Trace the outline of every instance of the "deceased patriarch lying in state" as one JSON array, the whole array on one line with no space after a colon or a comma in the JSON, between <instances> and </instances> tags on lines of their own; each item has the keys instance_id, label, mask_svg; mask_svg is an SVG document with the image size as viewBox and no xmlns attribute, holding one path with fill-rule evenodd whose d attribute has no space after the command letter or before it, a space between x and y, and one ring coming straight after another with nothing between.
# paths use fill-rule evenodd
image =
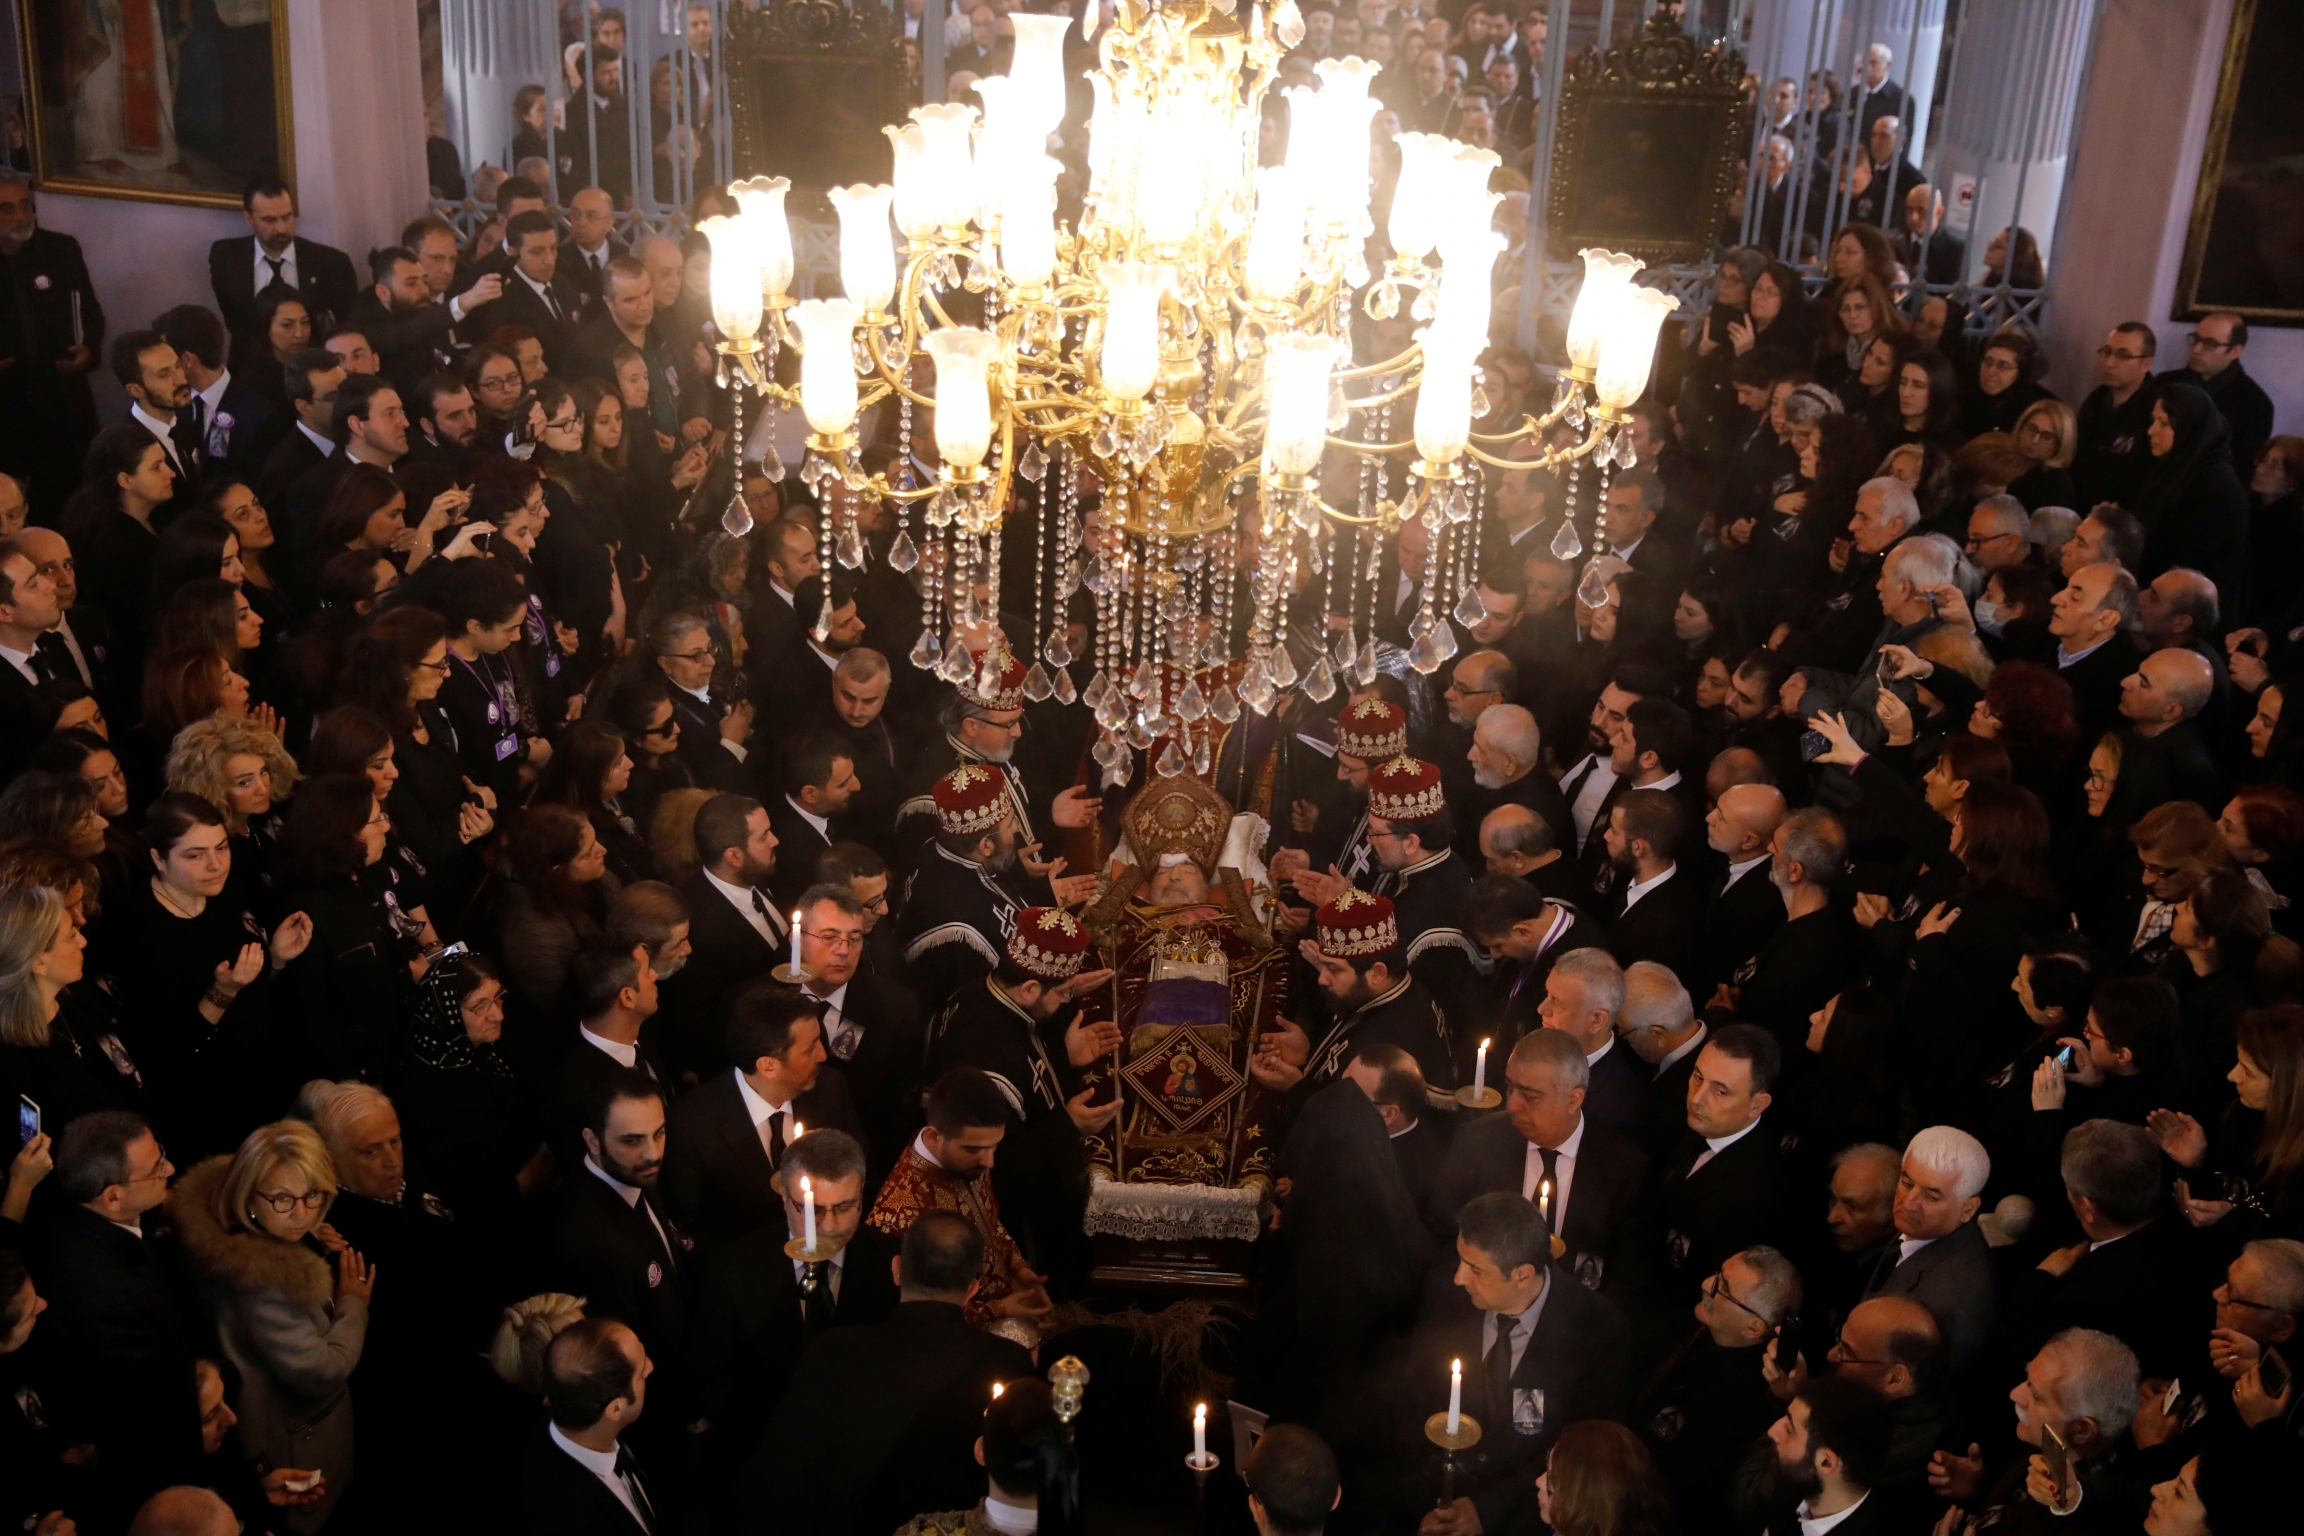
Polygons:
<instances>
[{"instance_id":1,"label":"deceased patriarch lying in state","mask_svg":"<svg viewBox=\"0 0 2304 1536\"><path fill-rule=\"evenodd\" d=\"M1239 814L1199 778L1182 774L1154 780L1131 801L1123 815L1124 847L1113 857L1111 886L1086 916L1111 981L1080 1000L1084 1020L1111 1020L1121 1028L1120 1049L1084 1070L1096 1102L1125 1101L1116 1121L1081 1138L1091 1180L1086 1230L1139 1239L1255 1239L1260 1201L1271 1182L1274 1098L1247 1072L1254 1039L1282 1016L1287 986L1287 951L1273 938L1271 892L1260 854L1269 827L1259 815Z\"/></svg>"}]
</instances>

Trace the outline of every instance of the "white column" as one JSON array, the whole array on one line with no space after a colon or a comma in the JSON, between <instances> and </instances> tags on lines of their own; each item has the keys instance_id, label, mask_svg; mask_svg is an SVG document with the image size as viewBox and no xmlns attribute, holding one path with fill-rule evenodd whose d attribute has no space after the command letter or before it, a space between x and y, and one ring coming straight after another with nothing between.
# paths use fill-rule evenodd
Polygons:
<instances>
[{"instance_id":1,"label":"white column","mask_svg":"<svg viewBox=\"0 0 2304 1536\"><path fill-rule=\"evenodd\" d=\"M2035 234L2044 260L2049 258L2079 104L2079 93L2098 0L1969 0L1958 48L1957 72L1948 93L1938 175L1947 197L1947 225L1968 239L1968 276L1981 272L1983 252L1992 235L2013 221Z\"/></svg>"},{"instance_id":2,"label":"white column","mask_svg":"<svg viewBox=\"0 0 2304 1536\"><path fill-rule=\"evenodd\" d=\"M425 131L416 7L405 0L287 0L295 141L295 183L299 196L301 233L348 251L362 273L367 250L395 239L407 221L426 209L428 192L424 148Z\"/></svg>"}]
</instances>

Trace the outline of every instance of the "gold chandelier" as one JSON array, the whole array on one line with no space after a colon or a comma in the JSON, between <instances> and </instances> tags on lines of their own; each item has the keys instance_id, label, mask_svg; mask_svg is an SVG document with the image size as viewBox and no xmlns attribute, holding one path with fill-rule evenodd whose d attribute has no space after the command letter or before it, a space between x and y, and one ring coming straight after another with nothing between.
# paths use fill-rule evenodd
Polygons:
<instances>
[{"instance_id":1,"label":"gold chandelier","mask_svg":"<svg viewBox=\"0 0 2304 1536\"><path fill-rule=\"evenodd\" d=\"M739 213L706 220L723 383L742 382L809 423L802 477L827 509L822 545L852 569L866 559L859 529L832 509L840 486L900 509L890 564L920 574L923 632L910 660L957 684L1004 658L973 643L999 616L1000 544L1015 481L1036 486L1035 614L1025 694L1090 704L1105 784L1126 782L1134 753L1164 740L1160 771L1209 770L1215 730L1299 687L1316 702L1376 673L1375 592L1382 543L1413 517L1428 537L1409 662L1429 674L1456 652L1439 603L1476 622L1481 476L1463 464L1570 466L1568 514L1554 552L1576 559L1575 465L1632 466L1628 410L1646 388L1659 327L1678 301L1634 284L1634 259L1590 250L1552 409L1492 435L1471 430L1489 412L1476 367L1490 324L1495 152L1405 133L1383 269L1368 270L1372 61L1321 60L1318 89L1290 88L1286 162L1258 167L1258 121L1281 56L1304 35L1294 0L1255 8L1243 29L1231 0L1118 0L1099 41L1085 199L1076 227L1056 221L1057 162L1045 148L1067 111L1063 40L1072 18L1016 13L1011 73L977 82L984 107L930 104L893 127L894 183L834 189L844 298L792 301L793 258L781 177L736 184ZM1347 620L1301 673L1285 642L1287 601L1308 578L1326 580L1331 614L1341 574ZM901 418L895 478L862 470L858 412L892 398ZM1396 321L1407 303L1414 337L1393 357L1353 366L1354 301L1373 322ZM1323 500L1320 473L1331 449L1355 456L1360 482L1356 506ZM1083 586L1097 601L1093 659L1071 655L1065 604ZM933 410L936 481L914 483L913 410ZM800 352L797 389L776 382L776 353ZM1086 476L1100 486L1100 510L1084 519L1078 489ZM726 514L733 534L752 526L739 493ZM1070 666L1092 659L1092 681L1076 692ZM933 387L914 387L919 358L933 361Z\"/></svg>"}]
</instances>

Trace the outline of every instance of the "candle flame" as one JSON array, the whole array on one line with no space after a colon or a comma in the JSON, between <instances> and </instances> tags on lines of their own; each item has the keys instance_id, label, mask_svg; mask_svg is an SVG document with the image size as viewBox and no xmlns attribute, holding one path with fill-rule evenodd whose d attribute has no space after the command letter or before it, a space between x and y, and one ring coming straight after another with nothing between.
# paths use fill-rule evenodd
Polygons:
<instances>
[{"instance_id":1,"label":"candle flame","mask_svg":"<svg viewBox=\"0 0 2304 1536\"><path fill-rule=\"evenodd\" d=\"M797 1141L806 1133L803 1123L795 1116L792 1123L791 1141Z\"/></svg>"},{"instance_id":2,"label":"candle flame","mask_svg":"<svg viewBox=\"0 0 2304 1536\"><path fill-rule=\"evenodd\" d=\"M1462 1367L1462 1363L1460 1359L1452 1360L1451 1371L1452 1377L1460 1377Z\"/></svg>"},{"instance_id":3,"label":"candle flame","mask_svg":"<svg viewBox=\"0 0 2304 1536\"><path fill-rule=\"evenodd\" d=\"M1196 1427L1204 1425L1207 1415L1207 1406L1204 1402L1196 1405L1194 1414Z\"/></svg>"},{"instance_id":4,"label":"candle flame","mask_svg":"<svg viewBox=\"0 0 2304 1536\"><path fill-rule=\"evenodd\" d=\"M994 1400L999 1399L1004 1393L1005 1388L1004 1383L996 1382L992 1384L991 1392Z\"/></svg>"},{"instance_id":5,"label":"candle flame","mask_svg":"<svg viewBox=\"0 0 2304 1536\"><path fill-rule=\"evenodd\" d=\"M1491 1041L1487 1038L1483 1038L1479 1043L1479 1049L1484 1051L1489 1048Z\"/></svg>"},{"instance_id":6,"label":"candle flame","mask_svg":"<svg viewBox=\"0 0 2304 1536\"><path fill-rule=\"evenodd\" d=\"M800 1180L800 1188L803 1200L812 1202L812 1186L810 1178L803 1174Z\"/></svg>"}]
</instances>

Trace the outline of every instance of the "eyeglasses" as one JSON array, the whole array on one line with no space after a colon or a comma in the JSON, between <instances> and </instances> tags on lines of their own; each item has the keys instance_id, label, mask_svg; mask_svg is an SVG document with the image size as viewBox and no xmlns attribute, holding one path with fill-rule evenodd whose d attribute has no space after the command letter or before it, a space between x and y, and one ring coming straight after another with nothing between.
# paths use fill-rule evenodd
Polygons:
<instances>
[{"instance_id":1,"label":"eyeglasses","mask_svg":"<svg viewBox=\"0 0 2304 1536\"><path fill-rule=\"evenodd\" d=\"M887 895L883 894L864 901L860 904L868 911L886 912L890 906Z\"/></svg>"},{"instance_id":2,"label":"eyeglasses","mask_svg":"<svg viewBox=\"0 0 2304 1536\"><path fill-rule=\"evenodd\" d=\"M802 928L803 935L823 944L836 953L859 949L865 940L861 932L812 930Z\"/></svg>"},{"instance_id":3,"label":"eyeglasses","mask_svg":"<svg viewBox=\"0 0 2304 1536\"><path fill-rule=\"evenodd\" d=\"M1704 1289L1707 1295L1726 1301L1761 1322L1766 1327L1773 1326L1766 1317L1735 1297L1729 1290L1723 1276L1716 1272L1704 1282Z\"/></svg>"},{"instance_id":4,"label":"eyeglasses","mask_svg":"<svg viewBox=\"0 0 2304 1536\"><path fill-rule=\"evenodd\" d=\"M1846 1339L1844 1331L1836 1337L1827 1357L1837 1364L1853 1364L1876 1367L1887 1367L1898 1363L1893 1361L1869 1359L1858 1355Z\"/></svg>"},{"instance_id":5,"label":"eyeglasses","mask_svg":"<svg viewBox=\"0 0 2304 1536\"><path fill-rule=\"evenodd\" d=\"M693 662L713 659L714 651L708 647L701 650L667 654L666 659L688 662Z\"/></svg>"},{"instance_id":6,"label":"eyeglasses","mask_svg":"<svg viewBox=\"0 0 2304 1536\"><path fill-rule=\"evenodd\" d=\"M2250 1300L2232 1294L2221 1298L2221 1304L2248 1308L2261 1311L2278 1316L2290 1315L2288 1309Z\"/></svg>"},{"instance_id":7,"label":"eyeglasses","mask_svg":"<svg viewBox=\"0 0 2304 1536\"><path fill-rule=\"evenodd\" d=\"M545 425L545 430L566 431L574 431L580 428L580 419L572 416L564 419L556 419L548 421Z\"/></svg>"},{"instance_id":8,"label":"eyeglasses","mask_svg":"<svg viewBox=\"0 0 2304 1536\"><path fill-rule=\"evenodd\" d=\"M444 676L448 674L451 669L449 663L443 658L441 661L435 662L427 660L419 660L417 666L423 669L435 671Z\"/></svg>"},{"instance_id":9,"label":"eyeglasses","mask_svg":"<svg viewBox=\"0 0 2304 1536\"><path fill-rule=\"evenodd\" d=\"M316 1211L324 1205L329 1197L328 1192L313 1190L301 1195L280 1191L256 1193L253 1198L267 1206L277 1214L287 1215L299 1208Z\"/></svg>"},{"instance_id":10,"label":"eyeglasses","mask_svg":"<svg viewBox=\"0 0 2304 1536\"><path fill-rule=\"evenodd\" d=\"M2219 340L2205 335L2197 331L2188 332L2187 340L2191 346L2215 350L2230 350L2237 344L2227 340Z\"/></svg>"},{"instance_id":11,"label":"eyeglasses","mask_svg":"<svg viewBox=\"0 0 2304 1536\"><path fill-rule=\"evenodd\" d=\"M2114 349L2108 346L2099 346L2096 355L2101 359L2119 359L2125 361L2137 361L2146 360L2151 354Z\"/></svg>"},{"instance_id":12,"label":"eyeglasses","mask_svg":"<svg viewBox=\"0 0 2304 1536\"><path fill-rule=\"evenodd\" d=\"M167 1173L173 1171L164 1147L156 1143L156 1157L151 1171L120 1181L125 1185L133 1185L165 1177Z\"/></svg>"},{"instance_id":13,"label":"eyeglasses","mask_svg":"<svg viewBox=\"0 0 2304 1536\"><path fill-rule=\"evenodd\" d=\"M2141 865L2144 876L2154 879L2165 879L2174 877L2182 873L2181 868L2155 863L2149 860L2142 860Z\"/></svg>"}]
</instances>

